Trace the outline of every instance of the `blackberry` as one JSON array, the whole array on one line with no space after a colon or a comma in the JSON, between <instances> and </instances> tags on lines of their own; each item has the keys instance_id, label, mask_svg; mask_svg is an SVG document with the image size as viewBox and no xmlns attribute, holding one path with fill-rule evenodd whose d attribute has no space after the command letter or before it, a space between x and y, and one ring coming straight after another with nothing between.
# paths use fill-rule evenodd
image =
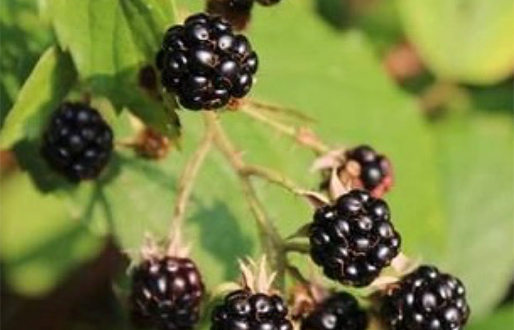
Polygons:
<instances>
[{"instance_id":1,"label":"blackberry","mask_svg":"<svg viewBox=\"0 0 514 330\"><path fill-rule=\"evenodd\" d=\"M108 162L113 148L113 132L97 111L86 104L66 102L62 104L53 115L43 136L41 151L43 157L51 167L71 181L75 182L86 179L93 179L97 177Z\"/></svg>"},{"instance_id":2,"label":"blackberry","mask_svg":"<svg viewBox=\"0 0 514 330\"><path fill-rule=\"evenodd\" d=\"M310 253L314 262L323 268L324 274L331 279L336 280L344 284L360 287L368 285L378 276L382 268L386 267L399 252L401 242L399 234L395 230L390 220L390 213L388 205L381 199L371 197L368 192L360 190L353 190L338 198L334 205L328 205L320 208L315 212L313 222L309 229L309 236L311 249Z\"/></svg>"},{"instance_id":3,"label":"blackberry","mask_svg":"<svg viewBox=\"0 0 514 330\"><path fill-rule=\"evenodd\" d=\"M200 303L204 293L204 285L199 272L192 260L186 258L166 257L164 258L146 260L135 269L132 279L131 301L132 315L136 324L147 327L152 326L162 330L183 330L192 329L199 319Z\"/></svg>"},{"instance_id":4,"label":"blackberry","mask_svg":"<svg viewBox=\"0 0 514 330\"><path fill-rule=\"evenodd\" d=\"M261 293L253 293L249 290L244 289L235 291L227 295L222 303L214 308L211 320L211 330L293 330L292 322L287 318L288 309L282 298L276 295L269 295Z\"/></svg>"},{"instance_id":5,"label":"blackberry","mask_svg":"<svg viewBox=\"0 0 514 330\"><path fill-rule=\"evenodd\" d=\"M232 25L234 29L239 30L245 29L249 22L251 17L251 11L254 4L254 0L208 0L207 2L206 11L211 14L218 15L222 17L226 20Z\"/></svg>"},{"instance_id":6,"label":"blackberry","mask_svg":"<svg viewBox=\"0 0 514 330\"><path fill-rule=\"evenodd\" d=\"M367 329L368 319L366 312L360 308L356 299L348 293L344 292L337 292L324 300L301 322L301 330L363 330Z\"/></svg>"},{"instance_id":7,"label":"blackberry","mask_svg":"<svg viewBox=\"0 0 514 330\"><path fill-rule=\"evenodd\" d=\"M405 277L387 292L383 299L382 314L384 320L392 330L423 330L427 329L434 330L458 330L463 328L469 318L470 310L466 300L465 288L460 280L448 274L440 272L436 267L424 265Z\"/></svg>"},{"instance_id":8,"label":"blackberry","mask_svg":"<svg viewBox=\"0 0 514 330\"><path fill-rule=\"evenodd\" d=\"M250 43L245 36L234 33L229 23L217 16L211 16L201 13L189 17L183 25L176 25L170 28L165 34L161 49L157 55L156 62L161 75L161 81L166 90L174 93L183 107L191 110L216 109L224 107L231 101L244 97L251 89L253 82L253 75L257 72L258 64L257 54L253 51Z\"/></svg>"},{"instance_id":9,"label":"blackberry","mask_svg":"<svg viewBox=\"0 0 514 330\"><path fill-rule=\"evenodd\" d=\"M363 188L369 191L372 191L380 187L387 192L392 184L392 172L390 163L386 157L378 154L374 149L366 145L361 145L347 152L346 157L348 161L354 161L360 166L359 180Z\"/></svg>"},{"instance_id":10,"label":"blackberry","mask_svg":"<svg viewBox=\"0 0 514 330\"><path fill-rule=\"evenodd\" d=\"M270 6L278 4L281 0L256 0L260 5L265 6Z\"/></svg>"}]
</instances>

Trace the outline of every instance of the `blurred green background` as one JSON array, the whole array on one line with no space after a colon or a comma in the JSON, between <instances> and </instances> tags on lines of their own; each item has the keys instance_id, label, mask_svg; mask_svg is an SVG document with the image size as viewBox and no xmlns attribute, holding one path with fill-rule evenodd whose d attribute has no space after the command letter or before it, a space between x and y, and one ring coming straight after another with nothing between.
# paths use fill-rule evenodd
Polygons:
<instances>
[{"instance_id":1,"label":"blurred green background","mask_svg":"<svg viewBox=\"0 0 514 330\"><path fill-rule=\"evenodd\" d=\"M473 313L468 330L508 329L514 326L512 291L514 267L514 145L513 122L514 100L514 3L510 0L285 0L273 8L255 7L248 33L261 59L258 81L251 96L262 101L293 107L316 119L315 130L334 146L367 143L391 157L395 170L396 185L386 199L390 202L395 223L403 237L405 253L459 276L467 286ZM130 86L131 72L150 62L161 32L174 21L175 14L202 10L203 1L127 0L4 0L0 2L0 99L2 130L0 236L1 296L1 323L7 329L130 329L118 298L124 291L127 256L135 256L146 230L163 239L172 213L176 179L202 134L199 115L180 110L183 129L180 146L159 162L143 160L126 150L118 150L105 179L71 188L53 177L38 161L34 149L48 108L68 96L90 91L104 114L120 107L143 112L142 99L120 104ZM259 253L254 225L234 176L225 161L214 152L200 175L188 219L187 236L193 244L193 255L204 272L208 287L237 277L236 258ZM223 115L223 124L251 162L278 169L310 189L316 187L319 177L308 175L313 156L267 128L235 113ZM310 210L303 202L265 183L258 190L284 236L310 220ZM119 139L132 135L125 111L119 117L109 116ZM57 43L65 52L46 49Z\"/></svg>"}]
</instances>

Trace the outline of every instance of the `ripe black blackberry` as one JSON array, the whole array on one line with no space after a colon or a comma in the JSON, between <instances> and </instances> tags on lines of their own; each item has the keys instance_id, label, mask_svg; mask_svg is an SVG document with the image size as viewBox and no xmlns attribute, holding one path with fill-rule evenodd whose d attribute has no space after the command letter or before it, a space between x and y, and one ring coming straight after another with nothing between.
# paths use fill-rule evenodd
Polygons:
<instances>
[{"instance_id":1,"label":"ripe black blackberry","mask_svg":"<svg viewBox=\"0 0 514 330\"><path fill-rule=\"evenodd\" d=\"M200 304L204 293L204 285L197 267L189 258L165 257L164 258L144 260L135 270L132 277L131 304L133 319L137 325L148 327L152 326L162 330L185 330L192 329L199 319Z\"/></svg>"},{"instance_id":2,"label":"ripe black blackberry","mask_svg":"<svg viewBox=\"0 0 514 330\"><path fill-rule=\"evenodd\" d=\"M189 17L183 25L175 25L166 32L161 48L157 55L156 63L161 75L161 81L166 90L175 93L181 105L185 108L193 110L207 109L206 110L222 108L230 102L243 97L249 93L253 83L253 75L257 72L258 64L257 54L253 51L250 43L245 36L233 33L231 25L221 18L201 13Z\"/></svg>"},{"instance_id":3,"label":"ripe black blackberry","mask_svg":"<svg viewBox=\"0 0 514 330\"><path fill-rule=\"evenodd\" d=\"M232 25L235 30L242 30L246 28L250 20L251 16L251 11L254 4L254 0L207 0L206 10L209 14L218 15L222 17L226 20Z\"/></svg>"},{"instance_id":4,"label":"ripe black blackberry","mask_svg":"<svg viewBox=\"0 0 514 330\"><path fill-rule=\"evenodd\" d=\"M365 311L361 309L357 301L351 294L344 292L337 292L328 297L319 304L316 307L306 318L302 320L301 326L301 330L366 330L368 322L368 317Z\"/></svg>"},{"instance_id":5,"label":"ripe black blackberry","mask_svg":"<svg viewBox=\"0 0 514 330\"><path fill-rule=\"evenodd\" d=\"M349 161L355 161L359 166L358 176L359 180L359 186L367 190L372 192L376 190L387 191L391 187L393 178L392 177L392 169L389 160L383 155L378 154L374 149L366 145L362 145L346 152L346 156L347 160L346 165L341 169L345 170ZM380 196L383 194L375 194Z\"/></svg>"},{"instance_id":6,"label":"ripe black blackberry","mask_svg":"<svg viewBox=\"0 0 514 330\"><path fill-rule=\"evenodd\" d=\"M60 105L52 117L43 137L41 149L41 154L51 167L71 181L75 182L86 179L93 179L97 177L108 162L113 148L113 133L110 127L102 118L98 111L85 104L67 102Z\"/></svg>"},{"instance_id":7,"label":"ripe black blackberry","mask_svg":"<svg viewBox=\"0 0 514 330\"><path fill-rule=\"evenodd\" d=\"M278 4L281 0L256 0L260 5L265 6L270 6Z\"/></svg>"},{"instance_id":8,"label":"ripe black blackberry","mask_svg":"<svg viewBox=\"0 0 514 330\"><path fill-rule=\"evenodd\" d=\"M353 190L339 197L334 205L323 206L314 213L314 220L309 229L309 235L311 250L311 257L316 264L322 267L325 275L344 284L360 287L368 285L378 276L382 268L386 267L399 252L401 240L390 221L390 212L388 206L383 200L371 197L367 191Z\"/></svg>"},{"instance_id":9,"label":"ripe black blackberry","mask_svg":"<svg viewBox=\"0 0 514 330\"><path fill-rule=\"evenodd\" d=\"M241 289L233 292L227 295L222 304L216 306L212 314L212 319L211 330L293 330L292 324L287 317L288 309L282 298L277 295L270 295L262 293L253 293L247 289Z\"/></svg>"},{"instance_id":10,"label":"ripe black blackberry","mask_svg":"<svg viewBox=\"0 0 514 330\"><path fill-rule=\"evenodd\" d=\"M463 328L469 318L470 310L466 300L465 288L460 280L448 274L441 273L436 267L424 265L405 277L388 291L383 298L382 315L384 320L392 330L459 330Z\"/></svg>"}]
</instances>

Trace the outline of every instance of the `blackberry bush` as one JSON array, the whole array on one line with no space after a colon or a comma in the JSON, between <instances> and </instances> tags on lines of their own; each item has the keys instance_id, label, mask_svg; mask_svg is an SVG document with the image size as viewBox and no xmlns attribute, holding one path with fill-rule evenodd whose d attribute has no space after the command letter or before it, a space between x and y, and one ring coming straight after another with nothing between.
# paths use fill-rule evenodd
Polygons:
<instances>
[{"instance_id":1,"label":"blackberry bush","mask_svg":"<svg viewBox=\"0 0 514 330\"><path fill-rule=\"evenodd\" d=\"M381 199L371 197L367 191L353 190L338 198L334 205L328 205L317 210L314 215L314 220L309 229L310 251L313 262L322 267L325 275L344 284L360 287L368 285L377 278L381 270L388 265L399 252L401 240L390 221L390 213L388 205Z\"/></svg>"},{"instance_id":2,"label":"blackberry bush","mask_svg":"<svg viewBox=\"0 0 514 330\"><path fill-rule=\"evenodd\" d=\"M427 329L456 330L462 330L468 319L470 311L466 298L466 292L463 284L459 279L451 275L440 272L436 267L424 265L405 277L397 284L392 286L383 298L382 316L386 324L393 330L423 330Z\"/></svg>"},{"instance_id":3,"label":"blackberry bush","mask_svg":"<svg viewBox=\"0 0 514 330\"><path fill-rule=\"evenodd\" d=\"M192 329L199 319L200 307L201 300L204 294L204 286L200 273L192 260L186 258L164 257L165 258L145 260L135 269L132 276L131 300L132 315L136 324L144 326L152 326L162 330Z\"/></svg>"},{"instance_id":4,"label":"blackberry bush","mask_svg":"<svg viewBox=\"0 0 514 330\"><path fill-rule=\"evenodd\" d=\"M357 301L351 294L341 291L333 294L326 298L316 306L314 310L306 316L306 318L301 321L301 330L366 330L368 322L368 317L365 311L361 309Z\"/></svg>"},{"instance_id":5,"label":"blackberry bush","mask_svg":"<svg viewBox=\"0 0 514 330\"><path fill-rule=\"evenodd\" d=\"M166 90L175 94L183 107L192 110L204 109L208 110L222 108L230 102L243 97L248 94L253 84L254 76L258 68L258 58L246 36L234 33L229 23L217 16L211 16L203 13L190 16L183 25L176 25L170 28L165 34L161 49L157 55L157 66L160 71L161 81Z\"/></svg>"},{"instance_id":6,"label":"blackberry bush","mask_svg":"<svg viewBox=\"0 0 514 330\"><path fill-rule=\"evenodd\" d=\"M41 153L50 167L71 181L75 182L87 179L95 179L107 164L111 155L113 147L113 133L110 127L102 118L98 111L85 104L67 102L60 105L52 117L42 139Z\"/></svg>"},{"instance_id":7,"label":"blackberry bush","mask_svg":"<svg viewBox=\"0 0 514 330\"><path fill-rule=\"evenodd\" d=\"M413 263L399 253L400 237L391 224L388 207L379 199L390 186L393 174L385 156L364 145L350 150L337 147L364 137L390 146L398 161L400 188L395 196L406 240L428 238L422 242L408 242L413 252L423 258L423 251L438 251L450 261L471 261L476 249L440 249L462 246L457 230L470 226L485 214L494 214L494 224L468 233L477 246L495 257L485 290L473 282L478 311L490 310L509 258L491 248L489 228L494 228L495 243L504 247L510 240L501 240L509 231L498 221L511 213L501 212L504 199L495 199L494 194L508 195L504 185L509 179L507 149L496 154L489 146L505 146L506 133L495 119L494 135L479 125L486 113L454 125L464 113L455 113L450 126L445 123L446 108L456 104L452 94L475 94L475 88L455 86L460 74L450 72L422 84L421 102L414 102L394 88L358 31L342 37L326 26L343 18L322 2L284 1L273 9L250 13L256 6L275 4L277 0L209 0L208 14L197 14L176 25L184 14L192 12L188 1L130 0L117 7L112 1L46 1L43 15L16 15L16 8L35 7L32 0L11 1L0 23L8 28L6 57L1 82L2 115L1 120L2 192L2 221L9 230L2 241L2 270L9 293L45 294L73 267L98 254L98 230L131 259L148 231L160 243L165 241L164 228L171 227L165 252L146 259L135 270L130 304L135 320L154 329L187 329L213 320L213 328L291 329L285 310L294 321L312 311L303 327L324 328L347 326L358 313L341 307L346 299L318 299L321 291L310 290L320 279L317 271L305 276L311 258L327 276L345 285L371 288L353 289L364 301L369 291L385 297L402 284L396 282ZM172 252L193 249L197 265L209 270L210 293L224 292L236 259L258 251L270 259L274 290L256 290L245 282L219 305L214 316L198 312L203 286L196 270L183 270L187 255ZM86 115L55 120L56 129L46 129L40 119L66 99L88 99L104 113L109 112L116 138L116 156L106 179L70 187L39 163L42 154L53 169L74 181L99 177L112 150L113 134ZM308 164L301 163L309 154L318 159L331 153L333 162L322 173L330 177L329 195L306 190ZM266 84L259 92L261 99L243 99L250 92L262 56L266 56ZM250 14L255 14L251 34L259 45L259 59L246 38L235 32L247 23ZM306 196L317 209L313 222L296 200L283 195ZM22 312L12 323L23 329L39 328L38 314L32 323ZM435 109L438 115L437 132L429 132L432 123L419 118ZM486 177L480 190L473 187L480 168L498 175ZM66 319L75 301L69 304L49 314ZM63 327L67 329L96 327L81 319ZM230 113L207 111L193 114L179 111L180 106L194 110L230 109ZM328 145L318 136L347 137ZM451 233L444 236L446 216L452 215ZM45 29L49 36L34 43L32 37ZM430 52L423 51L423 63L430 72ZM351 4L349 14L368 14ZM437 313L455 321L454 310ZM416 49L415 36L408 32L411 51ZM469 203L475 201L481 212L470 212ZM484 97L464 97L474 105ZM110 263L103 255L92 265ZM212 5L228 4L233 18L226 8L215 9ZM5 155L14 160L5 172ZM471 154L465 137L470 134L473 148ZM374 299L362 304L374 311ZM411 308L406 304L393 306L389 310ZM70 136L69 126L79 133L78 138ZM92 145L78 148L90 136ZM432 133L437 133L437 148L433 147ZM63 258L54 269L55 255ZM448 193L462 194L465 198L453 198ZM71 290L89 291L76 284ZM440 201L453 201L456 205L441 205ZM322 302L314 312L312 302ZM373 321L372 328L386 329ZM428 111L416 111L418 103ZM278 171L263 164L278 165ZM461 130L447 136L451 128ZM87 124L73 124L86 118ZM462 267L470 272L478 267Z\"/></svg>"}]
</instances>

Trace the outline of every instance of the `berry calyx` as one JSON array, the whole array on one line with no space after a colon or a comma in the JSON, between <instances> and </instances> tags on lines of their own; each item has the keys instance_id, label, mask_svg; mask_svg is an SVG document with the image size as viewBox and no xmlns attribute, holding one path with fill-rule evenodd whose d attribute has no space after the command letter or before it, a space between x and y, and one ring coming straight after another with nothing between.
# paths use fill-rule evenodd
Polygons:
<instances>
[{"instance_id":1,"label":"berry calyx","mask_svg":"<svg viewBox=\"0 0 514 330\"><path fill-rule=\"evenodd\" d=\"M148 159L152 159L156 160L165 158L169 151L171 146L170 140L165 136L161 134L152 128L146 127L139 134L136 141L135 145L135 149L136 153L140 156Z\"/></svg>"},{"instance_id":2,"label":"berry calyx","mask_svg":"<svg viewBox=\"0 0 514 330\"><path fill-rule=\"evenodd\" d=\"M338 292L329 296L316 306L315 309L304 318L301 323L301 330L366 330L368 322L368 317L365 311L361 309L357 301L351 294L344 292Z\"/></svg>"},{"instance_id":3,"label":"berry calyx","mask_svg":"<svg viewBox=\"0 0 514 330\"><path fill-rule=\"evenodd\" d=\"M113 148L113 133L108 124L104 121L99 112L86 104L66 102L60 105L52 117L44 134L41 149L41 154L49 166L72 182L97 178L108 162Z\"/></svg>"},{"instance_id":4,"label":"berry calyx","mask_svg":"<svg viewBox=\"0 0 514 330\"><path fill-rule=\"evenodd\" d=\"M371 192L375 196L381 196L390 189L393 183L392 167L388 159L383 155L378 154L374 149L366 145L361 145L346 152L346 162L339 170L340 175L350 174L356 176L356 187L365 189ZM355 170L351 169L352 165L357 165Z\"/></svg>"},{"instance_id":5,"label":"berry calyx","mask_svg":"<svg viewBox=\"0 0 514 330\"><path fill-rule=\"evenodd\" d=\"M439 271L436 267L424 265L408 275L392 286L383 296L382 317L391 330L424 330L428 329L455 330L463 329L470 315L470 310L466 298L466 291L461 281L453 276Z\"/></svg>"},{"instance_id":6,"label":"berry calyx","mask_svg":"<svg viewBox=\"0 0 514 330\"><path fill-rule=\"evenodd\" d=\"M360 190L353 190L337 198L335 205L327 205L316 210L313 222L309 227L310 252L313 261L323 268L323 272L328 278L339 281L344 284L359 287L367 286L378 277L382 269L390 264L399 252L401 240L390 221L390 212L387 203L380 199L372 197L368 192Z\"/></svg>"},{"instance_id":7,"label":"berry calyx","mask_svg":"<svg viewBox=\"0 0 514 330\"><path fill-rule=\"evenodd\" d=\"M212 323L211 330L293 330L292 322L287 318L288 313L288 309L285 303L281 297L277 295L271 295L263 293L253 293L248 289L242 289L231 292L224 298L223 302L214 308L211 319Z\"/></svg>"},{"instance_id":8,"label":"berry calyx","mask_svg":"<svg viewBox=\"0 0 514 330\"><path fill-rule=\"evenodd\" d=\"M157 66L160 71L161 81L166 90L175 94L183 107L192 110L209 110L223 108L233 99L242 98L248 94L253 84L254 76L258 68L258 58L246 36L234 33L229 23L222 18L201 13L189 17L183 25L176 25L170 28L165 34L161 48L157 55Z\"/></svg>"},{"instance_id":9,"label":"berry calyx","mask_svg":"<svg viewBox=\"0 0 514 330\"><path fill-rule=\"evenodd\" d=\"M192 329L199 319L200 305L204 292L204 286L200 273L193 261L187 258L169 257L165 257L145 260L135 268L132 276L131 305L133 318L135 323L142 326L152 326L162 330L174 330L178 329L185 330Z\"/></svg>"}]
</instances>

